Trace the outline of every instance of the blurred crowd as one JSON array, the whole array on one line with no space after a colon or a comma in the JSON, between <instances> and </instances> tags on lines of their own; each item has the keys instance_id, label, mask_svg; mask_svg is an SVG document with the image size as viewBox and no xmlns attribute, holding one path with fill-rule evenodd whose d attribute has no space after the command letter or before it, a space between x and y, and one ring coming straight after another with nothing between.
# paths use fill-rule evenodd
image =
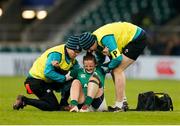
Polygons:
<instances>
[{"instance_id":1,"label":"blurred crowd","mask_svg":"<svg viewBox=\"0 0 180 126\"><path fill-rule=\"evenodd\" d=\"M169 32L154 32L156 31L151 32L147 31L149 34L149 42L147 50L146 48L144 54L147 55L167 55L180 56L180 33L176 32L175 33ZM43 52L45 48L40 46L25 46L19 47L20 46L15 46L3 45L5 46L0 46L0 52L29 52L27 53L34 52Z\"/></svg>"},{"instance_id":2,"label":"blurred crowd","mask_svg":"<svg viewBox=\"0 0 180 126\"><path fill-rule=\"evenodd\" d=\"M152 55L172 55L177 56L179 55L180 57L180 40L179 33L170 33L172 34L166 33L158 33L160 34L156 34L154 38L150 40L149 48L151 52Z\"/></svg>"}]
</instances>

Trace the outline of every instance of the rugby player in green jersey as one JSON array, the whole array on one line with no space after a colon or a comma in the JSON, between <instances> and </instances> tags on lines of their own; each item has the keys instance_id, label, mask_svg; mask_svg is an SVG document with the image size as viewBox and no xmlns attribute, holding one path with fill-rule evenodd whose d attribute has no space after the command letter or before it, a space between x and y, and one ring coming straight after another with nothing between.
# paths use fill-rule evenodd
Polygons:
<instances>
[{"instance_id":1,"label":"rugby player in green jersey","mask_svg":"<svg viewBox=\"0 0 180 126\"><path fill-rule=\"evenodd\" d=\"M79 112L77 111L84 112L101 111L105 111L107 110L107 106L104 95L104 81L106 73L102 67L101 67L96 64L96 60L94 55L90 53L87 53L83 58L83 62L84 68L81 68L76 71L71 73L71 75L75 78L76 78L72 83L70 91L71 105L70 113L71 112Z\"/></svg>"}]
</instances>

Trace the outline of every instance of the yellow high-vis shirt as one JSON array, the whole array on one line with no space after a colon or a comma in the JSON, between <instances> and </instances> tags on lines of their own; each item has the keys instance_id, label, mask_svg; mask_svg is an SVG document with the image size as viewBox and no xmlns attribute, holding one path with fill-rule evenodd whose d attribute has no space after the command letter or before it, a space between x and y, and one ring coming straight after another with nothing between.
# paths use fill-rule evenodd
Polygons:
<instances>
[{"instance_id":1,"label":"yellow high-vis shirt","mask_svg":"<svg viewBox=\"0 0 180 126\"><path fill-rule=\"evenodd\" d=\"M41 56L37 58L35 62L34 62L32 67L31 68L29 72L30 76L34 77L34 78L43 80L47 82L50 81L45 77L44 73L47 59L49 54L53 52L57 52L61 54L61 61L59 61L59 68L62 70L67 71L72 67L74 62L76 61L74 60L73 60L69 63L67 63L65 57L66 57L65 52L65 46L64 44L62 45L56 46L49 49L44 52Z\"/></svg>"},{"instance_id":2,"label":"yellow high-vis shirt","mask_svg":"<svg viewBox=\"0 0 180 126\"><path fill-rule=\"evenodd\" d=\"M127 22L116 22L112 23L105 25L101 27L92 33L97 36L98 45L102 46L103 48L102 42L101 44L101 40L102 40L104 36L110 35L114 35L118 48L121 54L122 50L122 48L123 48L132 40L136 33L138 26L135 25Z\"/></svg>"}]
</instances>

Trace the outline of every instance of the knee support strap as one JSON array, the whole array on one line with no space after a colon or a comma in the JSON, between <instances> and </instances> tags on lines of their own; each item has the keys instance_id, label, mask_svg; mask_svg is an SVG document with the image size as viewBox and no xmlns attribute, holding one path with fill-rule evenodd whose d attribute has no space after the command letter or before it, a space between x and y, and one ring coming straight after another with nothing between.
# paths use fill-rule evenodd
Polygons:
<instances>
[{"instance_id":1,"label":"knee support strap","mask_svg":"<svg viewBox=\"0 0 180 126\"><path fill-rule=\"evenodd\" d=\"M98 85L100 88L100 83L94 80L92 80L88 81Z\"/></svg>"}]
</instances>

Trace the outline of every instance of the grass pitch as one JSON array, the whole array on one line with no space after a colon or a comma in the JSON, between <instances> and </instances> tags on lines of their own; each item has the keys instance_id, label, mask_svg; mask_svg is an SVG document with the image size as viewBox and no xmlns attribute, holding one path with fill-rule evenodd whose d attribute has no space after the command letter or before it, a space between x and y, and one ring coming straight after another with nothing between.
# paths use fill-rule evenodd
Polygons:
<instances>
[{"instance_id":1,"label":"grass pitch","mask_svg":"<svg viewBox=\"0 0 180 126\"><path fill-rule=\"evenodd\" d=\"M180 81L172 80L127 80L126 92L130 108L132 109L136 108L137 103L137 99L138 93L147 91L164 92L168 93L172 98L174 107L174 111L162 112L158 111L152 112L143 112L131 111L114 113L110 112L103 112L81 113L59 112L46 112L42 111L30 106L25 107L23 110L18 111L12 110L12 106L18 94L22 94L28 96L23 85L25 77L0 77L0 125L5 124L23 124L34 125L32 124L41 125L45 124L47 125L51 125L55 124L60 125L100 125L104 124L109 125L121 125L123 124L128 125L128 124L147 125L153 124L160 125L165 125L180 124ZM105 94L106 100L108 105L113 105L114 101L114 86L111 79L107 79L105 87ZM56 92L57 97L61 96ZM34 95L29 95L29 97L34 97Z\"/></svg>"}]
</instances>

